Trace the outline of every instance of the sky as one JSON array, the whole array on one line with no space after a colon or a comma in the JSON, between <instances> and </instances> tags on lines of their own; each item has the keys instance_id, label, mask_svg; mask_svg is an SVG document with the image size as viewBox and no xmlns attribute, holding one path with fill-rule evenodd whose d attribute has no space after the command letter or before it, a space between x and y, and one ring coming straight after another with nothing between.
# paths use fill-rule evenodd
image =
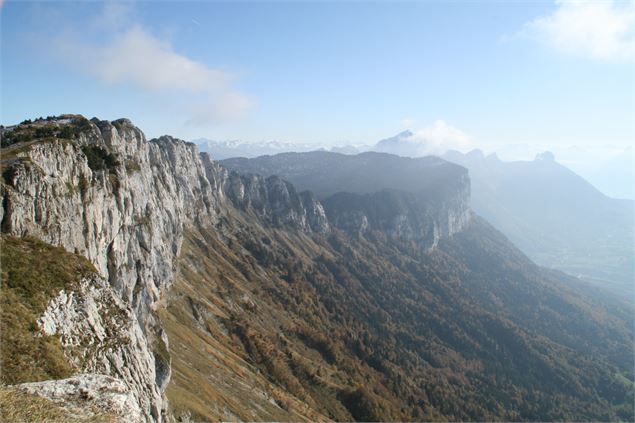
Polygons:
<instances>
[{"instance_id":1,"label":"sky","mask_svg":"<svg viewBox=\"0 0 635 423\"><path fill-rule=\"evenodd\" d=\"M582 2L550 1L289 2L150 1L138 2L4 2L1 7L1 121L5 126L39 116L74 113L111 120L127 116L150 137L168 134L189 140L199 138L252 141L271 140L325 145L368 144L410 128L417 139L449 148L494 150L511 159L550 149L563 161L583 167L600 162L604 165L633 145L634 131L635 0Z\"/></svg>"}]
</instances>

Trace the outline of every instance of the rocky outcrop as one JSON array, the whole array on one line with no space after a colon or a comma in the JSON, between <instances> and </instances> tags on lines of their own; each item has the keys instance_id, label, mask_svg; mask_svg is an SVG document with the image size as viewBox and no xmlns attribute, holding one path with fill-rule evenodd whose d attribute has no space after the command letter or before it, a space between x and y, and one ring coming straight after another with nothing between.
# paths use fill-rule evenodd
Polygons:
<instances>
[{"instance_id":1,"label":"rocky outcrop","mask_svg":"<svg viewBox=\"0 0 635 423\"><path fill-rule=\"evenodd\" d=\"M147 141L142 132L125 119L110 122L94 119L89 121L80 116L65 116L61 118L44 120L3 130L3 139L17 141L2 150L2 184L0 190L0 219L3 233L18 236L32 236L87 257L107 281L112 293L106 294L102 286L99 294L88 289L84 294L62 292L51 304L41 321L44 332L59 334L69 348L74 348L84 332L95 338L95 351L81 355L88 363L83 368L117 377L129 387L146 420L162 421L165 417L166 403L162 394L169 380L170 370L167 339L155 314L172 280L185 229L192 226L213 226L234 207L256 215L273 225L288 225L302 230L326 233L328 226L323 208L310 194L297 194L291 185L279 179L231 174L205 154L200 155L195 145L167 136ZM124 349L106 345L112 337L100 316L108 310L99 307L95 295L105 295L122 311L122 332L117 332L128 340ZM74 360L79 356L73 352L70 359Z\"/></svg>"},{"instance_id":2,"label":"rocky outcrop","mask_svg":"<svg viewBox=\"0 0 635 423\"><path fill-rule=\"evenodd\" d=\"M252 174L242 175L237 172L231 172L229 176L227 194L236 207L243 210L252 210L265 222L278 226L292 227L296 229L324 234L328 233L329 227L325 211L320 202L309 192L297 193L293 185L276 176L264 177Z\"/></svg>"},{"instance_id":3,"label":"rocky outcrop","mask_svg":"<svg viewBox=\"0 0 635 423\"><path fill-rule=\"evenodd\" d=\"M50 301L46 310L37 323L45 335L57 335L73 367L84 373L91 373L116 377L119 384L125 387L117 390L134 401L139 418L135 421L141 421L141 410L145 410L146 417L151 417L156 420L160 416L161 392L165 387L159 381L160 374L155 371L155 359L133 312L121 299L104 279L97 277L90 277L80 281L79 286L70 291L62 291ZM85 381L78 376L80 383L94 384L92 380ZM163 345L155 350L166 350ZM160 360L170 360L167 356Z\"/></svg>"},{"instance_id":4,"label":"rocky outcrop","mask_svg":"<svg viewBox=\"0 0 635 423\"><path fill-rule=\"evenodd\" d=\"M121 422L127 422L134 423L143 421L143 415L135 399L130 393L126 384L115 378L109 376L97 374L83 374L67 379L28 383L19 385L13 388L28 394L44 397L62 406L62 408L73 421L110 421L114 418Z\"/></svg>"}]
</instances>

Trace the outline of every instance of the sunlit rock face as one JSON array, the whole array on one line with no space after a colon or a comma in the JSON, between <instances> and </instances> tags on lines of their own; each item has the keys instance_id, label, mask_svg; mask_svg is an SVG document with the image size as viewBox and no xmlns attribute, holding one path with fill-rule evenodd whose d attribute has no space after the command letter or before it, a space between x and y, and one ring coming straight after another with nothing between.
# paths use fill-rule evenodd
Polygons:
<instances>
[{"instance_id":1,"label":"sunlit rock face","mask_svg":"<svg viewBox=\"0 0 635 423\"><path fill-rule=\"evenodd\" d=\"M136 423L145 421L144 416L135 398L131 393L127 385L120 380L106 375L105 374L80 374L67 379L19 384L14 388L28 394L40 396L48 399L61 406L63 410L75 419L90 421L99 421L103 420Z\"/></svg>"},{"instance_id":2,"label":"sunlit rock face","mask_svg":"<svg viewBox=\"0 0 635 423\"><path fill-rule=\"evenodd\" d=\"M71 396L72 385L87 391L81 395L115 410L117 414L131 421L158 420L161 415L162 390L166 387L157 382L166 378L156 369L154 356L132 310L121 299L104 279L97 277L83 278L76 288L69 291L63 290L51 301L38 322L43 334L58 336L65 353L75 368L82 372L72 381L62 383L56 381L41 385L25 384L27 392L39 394L53 400L64 401L64 397ZM103 375L109 375L115 378L108 378ZM125 412L129 407L130 415Z\"/></svg>"},{"instance_id":3,"label":"sunlit rock face","mask_svg":"<svg viewBox=\"0 0 635 423\"><path fill-rule=\"evenodd\" d=\"M122 310L123 337L129 340L130 348L117 350L98 348L99 354L83 357L92 364L86 369L119 377L126 382L146 419L161 421L167 408L163 393L170 376L167 338L155 314L173 279L185 228L196 226L213 226L235 206L274 225L283 225L311 232L328 233L329 227L323 207L310 193L298 194L290 184L280 179L231 174L192 144L166 136L147 141L142 132L126 119L111 122L75 116L46 121L46 125L62 128L67 125L82 126L72 139L55 138L35 139L9 147L3 151L3 178L1 190L0 215L3 233L18 236L32 236L87 257L107 282L98 295L105 295ZM63 292L51 304L41 321L43 331L61 334L70 347L82 333L92 334L101 342L105 336L99 324L86 326L90 322L100 322L102 311L89 286L84 293Z\"/></svg>"}]
</instances>

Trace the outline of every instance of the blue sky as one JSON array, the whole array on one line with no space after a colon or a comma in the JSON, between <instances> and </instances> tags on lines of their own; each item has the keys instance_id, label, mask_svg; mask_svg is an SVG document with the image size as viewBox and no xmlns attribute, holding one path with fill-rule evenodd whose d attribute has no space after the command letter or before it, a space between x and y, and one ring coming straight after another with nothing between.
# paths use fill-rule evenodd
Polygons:
<instances>
[{"instance_id":1,"label":"blue sky","mask_svg":"<svg viewBox=\"0 0 635 423\"><path fill-rule=\"evenodd\" d=\"M621 151L633 143L633 74L635 9L632 2L590 2L579 4L546 1L510 2L187 2L91 3L57 2L8 2L2 8L2 124L14 124L26 118L65 113L79 113L104 119L130 118L150 137L168 133L183 138L262 140L328 144L371 143L407 128L451 147L494 149L505 144L540 150L587 146L590 151Z\"/></svg>"}]
</instances>

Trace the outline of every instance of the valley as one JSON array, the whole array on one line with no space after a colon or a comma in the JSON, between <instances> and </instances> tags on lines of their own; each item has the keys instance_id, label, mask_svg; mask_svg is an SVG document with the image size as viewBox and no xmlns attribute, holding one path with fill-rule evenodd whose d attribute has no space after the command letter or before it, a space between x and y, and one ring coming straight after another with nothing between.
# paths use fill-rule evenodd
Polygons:
<instances>
[{"instance_id":1,"label":"valley","mask_svg":"<svg viewBox=\"0 0 635 423\"><path fill-rule=\"evenodd\" d=\"M41 242L43 249L64 248L70 263L88 261L94 274L79 284L61 280L42 303L32 304L11 281L13 273L3 256L2 296L35 317L16 324L3 306L3 322L10 321L32 343L46 330L61 372L42 372L1 379L14 392L35 395L72 410L71 400L51 396L51 385L71 377L97 392L88 404L115 418L139 421L328 421L364 421L633 420L632 306L567 275L537 266L498 231L470 209L470 181L466 169L438 158L404 159L385 154L336 157L348 164L318 160L283 155L279 174L217 162L188 143L168 136L150 140L128 120L105 121L70 115L13 126L11 154L2 154L2 245ZM128 415L103 397L134 403L139 413ZM311 171L316 162L325 173Z\"/></svg>"}]
</instances>

